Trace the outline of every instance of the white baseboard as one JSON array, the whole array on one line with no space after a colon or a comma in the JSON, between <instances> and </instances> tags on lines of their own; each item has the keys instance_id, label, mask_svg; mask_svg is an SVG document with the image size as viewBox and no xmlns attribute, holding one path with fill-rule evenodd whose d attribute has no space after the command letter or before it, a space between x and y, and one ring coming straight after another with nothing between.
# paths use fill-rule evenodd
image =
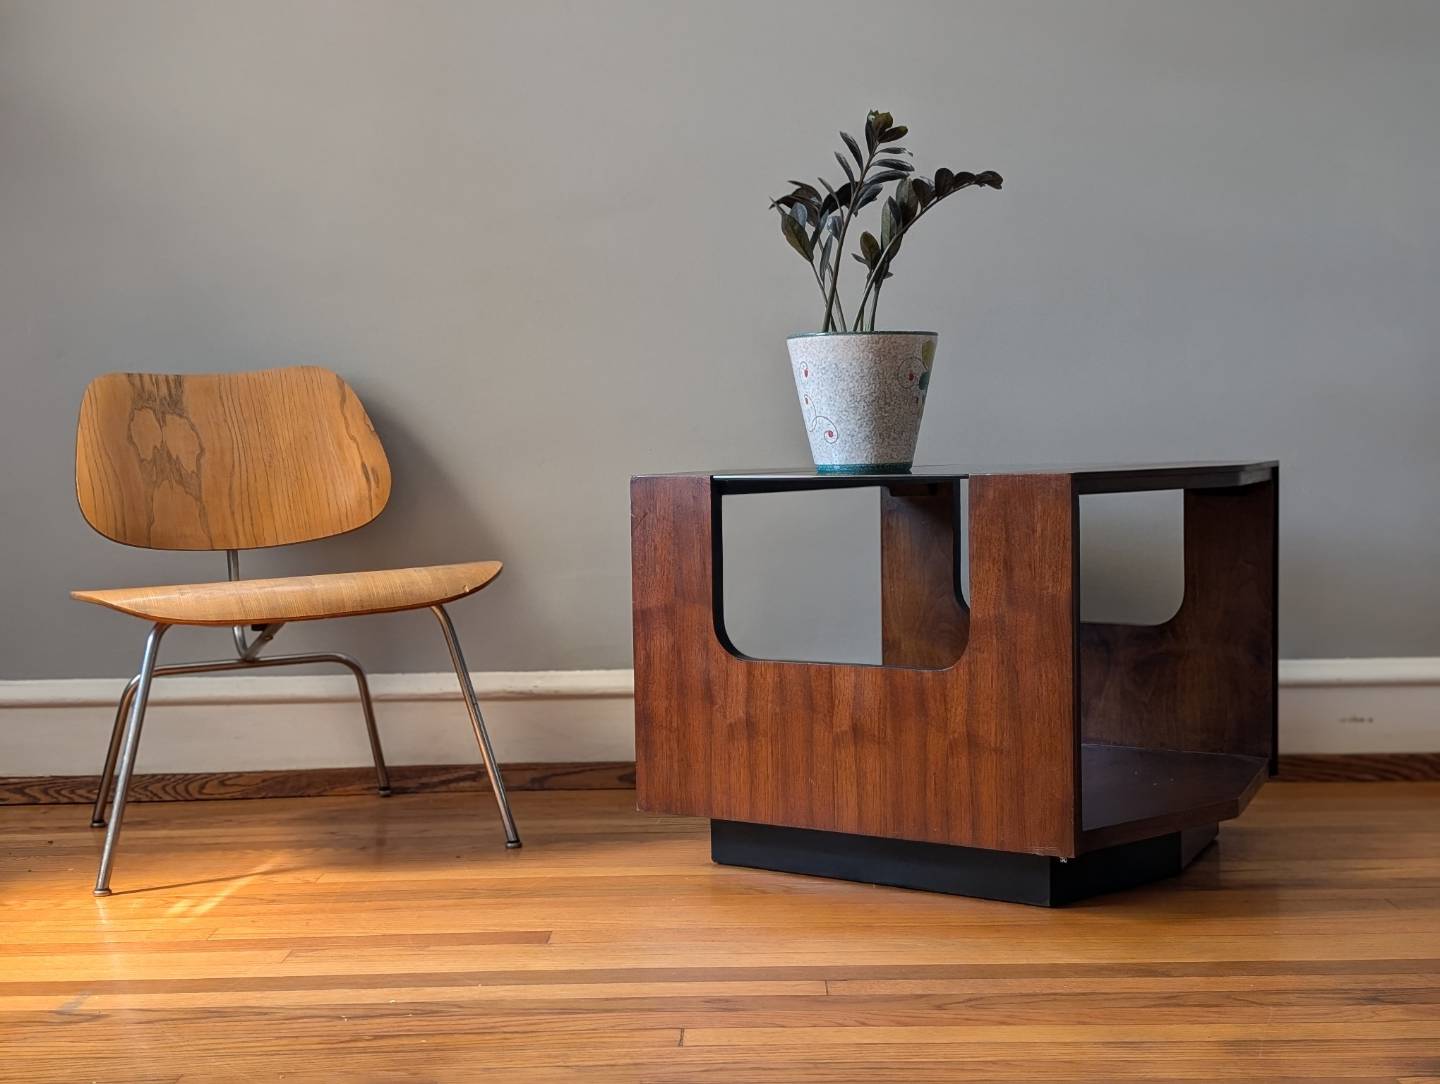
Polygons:
<instances>
[{"instance_id":1,"label":"white baseboard","mask_svg":"<svg viewBox=\"0 0 1440 1084\"><path fill-rule=\"evenodd\" d=\"M156 680L150 701L137 770L152 772L185 772L355 766L369 763L369 752L352 677L341 675L241 675L172 677ZM502 762L585 762L633 760L633 674L630 670L479 673L472 675L497 755ZM0 682L0 775L23 776L94 774L100 769L123 679L60 679ZM371 674L370 683L387 760L393 765L475 763L478 755L454 673Z\"/></svg>"},{"instance_id":2,"label":"white baseboard","mask_svg":"<svg viewBox=\"0 0 1440 1084\"><path fill-rule=\"evenodd\" d=\"M353 681L346 675L244 675L163 678L155 684L139 766L140 771L177 772L356 766L369 762ZM1440 659L1287 660L1280 664L1281 751L1287 753L1361 753L1440 752ZM506 762L624 761L633 758L633 673L627 670L478 673L473 676L499 758ZM0 682L0 776L88 775L98 771L123 679L54 679ZM388 760L395 764L474 763L476 753L453 673L374 674L371 683Z\"/></svg>"},{"instance_id":3,"label":"white baseboard","mask_svg":"<svg viewBox=\"0 0 1440 1084\"><path fill-rule=\"evenodd\" d=\"M1440 658L1413 658L1283 659L1280 664L1279 724L1281 753L1328 753L1335 754L1440 752Z\"/></svg>"}]
</instances>

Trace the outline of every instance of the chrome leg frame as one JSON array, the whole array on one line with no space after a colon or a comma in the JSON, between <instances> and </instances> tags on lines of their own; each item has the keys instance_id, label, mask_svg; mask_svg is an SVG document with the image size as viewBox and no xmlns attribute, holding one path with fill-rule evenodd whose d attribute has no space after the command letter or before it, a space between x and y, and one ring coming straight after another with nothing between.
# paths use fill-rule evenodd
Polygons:
<instances>
[{"instance_id":1,"label":"chrome leg frame","mask_svg":"<svg viewBox=\"0 0 1440 1084\"><path fill-rule=\"evenodd\" d=\"M379 793L386 797L391 791L367 679L358 661L342 653L308 653L261 658L257 654L281 628L279 623L266 626L254 643L246 643L243 629L235 629L238 657L234 659L156 666L160 640L169 626L156 623L147 638L140 671L127 685L120 698L92 815L92 827L106 827L104 808L114 779L114 794L94 894L108 897L111 872L129 786L133 773L151 685L156 677L299 665L334 664L346 667L355 676L376 772ZM509 849L521 846L500 772L453 622L442 605L430 607L442 627L480 752L493 788Z\"/></svg>"},{"instance_id":2,"label":"chrome leg frame","mask_svg":"<svg viewBox=\"0 0 1440 1084\"><path fill-rule=\"evenodd\" d=\"M430 607L441 625L467 708L478 745L495 794L506 837L507 848L520 848L521 842L509 806L501 774L493 752L470 675L453 623L442 604Z\"/></svg>"},{"instance_id":3,"label":"chrome leg frame","mask_svg":"<svg viewBox=\"0 0 1440 1084\"><path fill-rule=\"evenodd\" d=\"M355 677L361 701L369 743L376 769L378 794L388 796L392 793L377 726L372 699L365 673L359 662L352 657L341 653L308 653L260 658L224 660L160 666L154 668L152 677L160 677L294 665L333 664L347 667ZM138 675L126 686L119 703L106 761L100 778L96 801L92 811L92 827L105 827L104 810L120 749L125 719L140 679Z\"/></svg>"},{"instance_id":4,"label":"chrome leg frame","mask_svg":"<svg viewBox=\"0 0 1440 1084\"><path fill-rule=\"evenodd\" d=\"M355 659L334 652L320 660L334 662L350 669L356 681L364 715L367 733L377 777L377 788L380 796L389 797L392 792L383 754L367 678L363 669Z\"/></svg>"},{"instance_id":5,"label":"chrome leg frame","mask_svg":"<svg viewBox=\"0 0 1440 1084\"><path fill-rule=\"evenodd\" d=\"M381 796L389 796L391 792L387 769L385 765L366 675L358 662L350 656L334 653L285 656L261 661L260 654L282 628L285 622L272 622L258 628L258 635L254 641L248 641L245 627L239 624L231 628L237 655L237 662L252 665L296 665L310 663L333 663L347 667L356 679L365 719L368 737L377 774L378 791ZM239 551L232 549L226 551L228 579L232 582L240 580ZM240 668L232 666L220 668Z\"/></svg>"},{"instance_id":6,"label":"chrome leg frame","mask_svg":"<svg viewBox=\"0 0 1440 1084\"><path fill-rule=\"evenodd\" d=\"M133 770L160 641L168 626L156 623L147 637L140 670L135 681L119 760L118 775L109 826L105 838L94 894L107 897L110 893L109 883L116 845L122 821L127 790Z\"/></svg>"},{"instance_id":7,"label":"chrome leg frame","mask_svg":"<svg viewBox=\"0 0 1440 1084\"><path fill-rule=\"evenodd\" d=\"M392 794L366 674L356 659L342 653L308 653L260 658L260 653L283 627L284 622L272 622L258 628L257 639L248 642L245 626L235 626L232 631L237 655L235 659L156 666L159 641L169 626L156 623L148 637L139 673L128 683L120 699L92 813L91 827L106 827L104 808L114 779L114 798L95 889L96 896L110 895L109 880L129 783L132 776L152 678L169 676L309 664L335 664L348 668L356 680L381 797ZM227 552L227 572L231 581L239 579L239 551L231 550Z\"/></svg>"},{"instance_id":8,"label":"chrome leg frame","mask_svg":"<svg viewBox=\"0 0 1440 1084\"><path fill-rule=\"evenodd\" d=\"M104 807L109 793L111 781L119 755L125 722L139 679L139 675L131 678L120 698L117 708L106 758L99 782L96 799L92 811L91 827L104 827L106 823L104 815Z\"/></svg>"}]
</instances>

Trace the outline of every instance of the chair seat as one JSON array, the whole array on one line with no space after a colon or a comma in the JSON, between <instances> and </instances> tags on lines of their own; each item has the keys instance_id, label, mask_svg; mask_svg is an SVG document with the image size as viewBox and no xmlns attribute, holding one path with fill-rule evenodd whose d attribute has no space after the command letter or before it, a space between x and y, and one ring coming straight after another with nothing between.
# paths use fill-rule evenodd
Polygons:
<instances>
[{"instance_id":1,"label":"chair seat","mask_svg":"<svg viewBox=\"0 0 1440 1084\"><path fill-rule=\"evenodd\" d=\"M476 592L493 580L504 566L498 560L374 571L161 586L73 591L72 598L101 605L150 621L167 624L221 626L312 620L417 609L453 601Z\"/></svg>"}]
</instances>

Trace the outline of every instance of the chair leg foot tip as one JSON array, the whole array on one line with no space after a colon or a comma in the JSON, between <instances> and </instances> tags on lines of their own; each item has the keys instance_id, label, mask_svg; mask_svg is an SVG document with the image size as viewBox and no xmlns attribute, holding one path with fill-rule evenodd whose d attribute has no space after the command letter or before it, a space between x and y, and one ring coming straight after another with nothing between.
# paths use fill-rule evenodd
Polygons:
<instances>
[{"instance_id":1,"label":"chair leg foot tip","mask_svg":"<svg viewBox=\"0 0 1440 1084\"><path fill-rule=\"evenodd\" d=\"M99 819L92 819L89 825L93 828L102 828L106 826L106 821Z\"/></svg>"},{"instance_id":2,"label":"chair leg foot tip","mask_svg":"<svg viewBox=\"0 0 1440 1084\"><path fill-rule=\"evenodd\" d=\"M381 797L390 797L393 793L392 789L388 787L378 788L378 795Z\"/></svg>"},{"instance_id":3,"label":"chair leg foot tip","mask_svg":"<svg viewBox=\"0 0 1440 1084\"><path fill-rule=\"evenodd\" d=\"M518 840L507 840L506 845L506 849L518 849L522 847L522 841Z\"/></svg>"},{"instance_id":4,"label":"chair leg foot tip","mask_svg":"<svg viewBox=\"0 0 1440 1084\"><path fill-rule=\"evenodd\" d=\"M111 895L111 890L108 888L98 888L93 890L93 895L96 897L107 897Z\"/></svg>"}]
</instances>

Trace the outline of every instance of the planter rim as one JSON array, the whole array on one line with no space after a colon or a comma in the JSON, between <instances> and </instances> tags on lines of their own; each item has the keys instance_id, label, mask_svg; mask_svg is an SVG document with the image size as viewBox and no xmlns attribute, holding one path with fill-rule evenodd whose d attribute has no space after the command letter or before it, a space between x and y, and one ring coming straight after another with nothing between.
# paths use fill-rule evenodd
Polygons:
<instances>
[{"instance_id":1,"label":"planter rim","mask_svg":"<svg viewBox=\"0 0 1440 1084\"><path fill-rule=\"evenodd\" d=\"M824 337L865 337L893 335L920 336L938 337L938 333L931 331L885 330L883 331L869 331L813 332L797 333L787 336L787 340Z\"/></svg>"}]
</instances>

